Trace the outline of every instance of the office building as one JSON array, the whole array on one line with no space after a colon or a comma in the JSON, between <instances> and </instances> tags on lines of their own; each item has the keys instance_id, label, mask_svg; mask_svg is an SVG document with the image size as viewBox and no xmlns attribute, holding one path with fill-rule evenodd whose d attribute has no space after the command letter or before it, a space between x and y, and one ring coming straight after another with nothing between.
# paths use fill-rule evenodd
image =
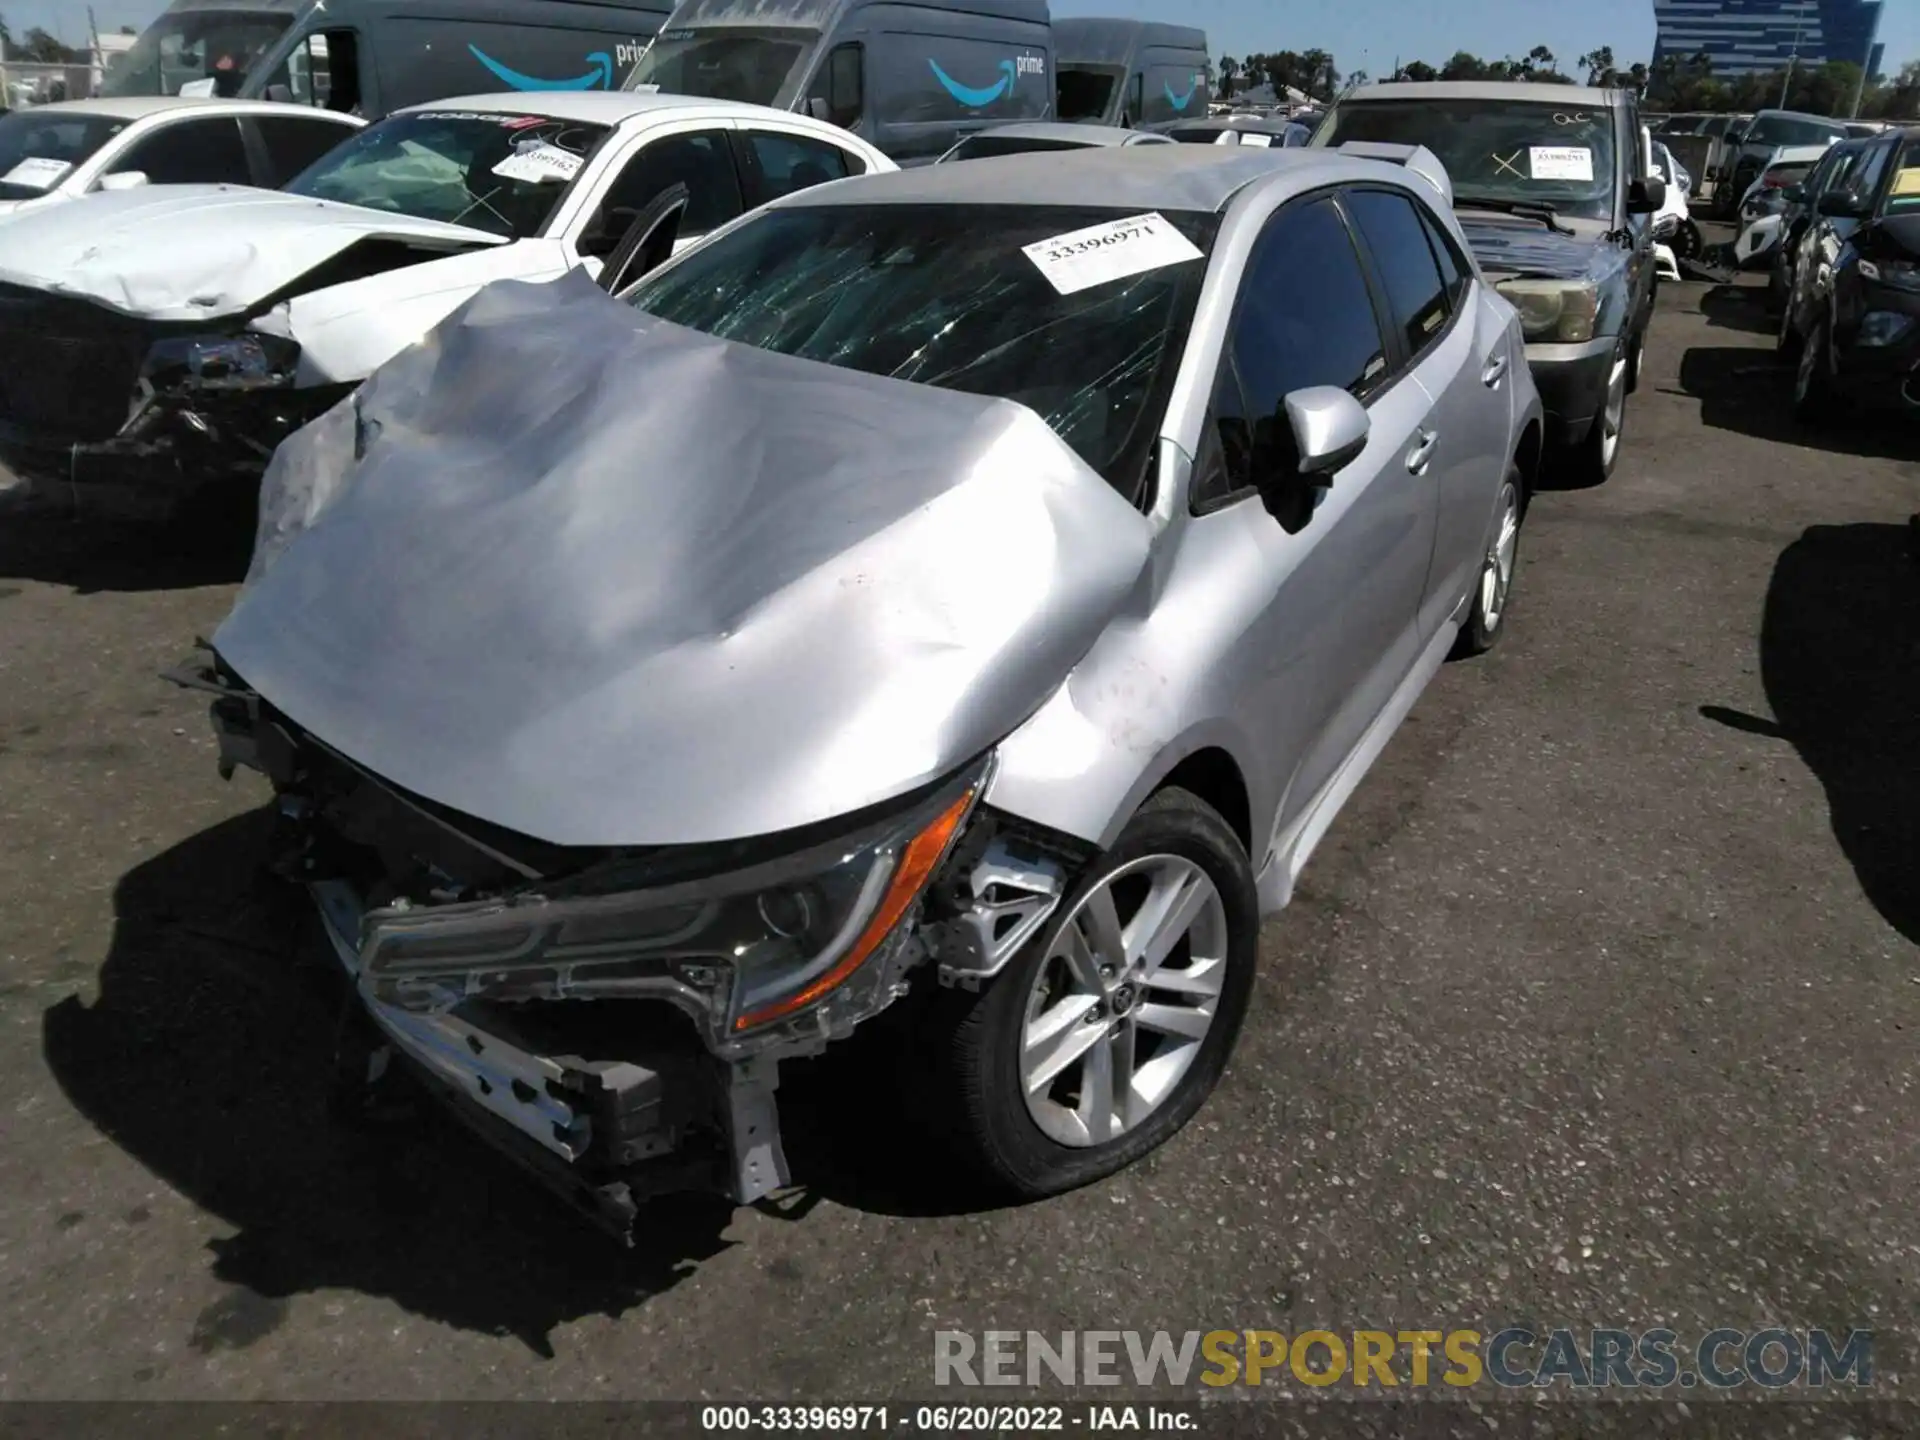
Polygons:
<instances>
[{"instance_id":1,"label":"office building","mask_svg":"<svg viewBox=\"0 0 1920 1440\"><path fill-rule=\"evenodd\" d=\"M1875 42L1884 0L1654 0L1657 34L1654 64L1670 55L1684 61L1703 51L1711 60L1715 76L1729 76L1780 71L1792 63L1815 66L1831 61L1844 61L1877 73L1884 59L1884 47Z\"/></svg>"}]
</instances>

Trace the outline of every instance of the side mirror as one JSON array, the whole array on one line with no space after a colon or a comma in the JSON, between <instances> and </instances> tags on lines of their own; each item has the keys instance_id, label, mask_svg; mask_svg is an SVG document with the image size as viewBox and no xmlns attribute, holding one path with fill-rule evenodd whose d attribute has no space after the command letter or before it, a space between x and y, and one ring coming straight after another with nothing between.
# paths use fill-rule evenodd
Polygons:
<instances>
[{"instance_id":1,"label":"side mirror","mask_svg":"<svg viewBox=\"0 0 1920 1440\"><path fill-rule=\"evenodd\" d=\"M148 177L144 171L122 171L103 176L99 183L100 191L123 191L139 188L148 185Z\"/></svg>"},{"instance_id":2,"label":"side mirror","mask_svg":"<svg viewBox=\"0 0 1920 1440\"><path fill-rule=\"evenodd\" d=\"M828 100L824 97L815 95L808 98L807 103L807 112L810 118L827 123L830 119L830 108Z\"/></svg>"},{"instance_id":3,"label":"side mirror","mask_svg":"<svg viewBox=\"0 0 1920 1440\"><path fill-rule=\"evenodd\" d=\"M1332 476L1359 456L1368 443L1371 421L1365 407L1345 390L1321 385L1296 391L1285 396L1284 406L1298 457L1299 474L1319 484L1329 484Z\"/></svg>"},{"instance_id":4,"label":"side mirror","mask_svg":"<svg viewBox=\"0 0 1920 1440\"><path fill-rule=\"evenodd\" d=\"M1648 214L1656 212L1664 206L1666 198L1666 183L1658 178L1648 178L1633 181L1629 184L1626 210L1630 214Z\"/></svg>"},{"instance_id":5,"label":"side mirror","mask_svg":"<svg viewBox=\"0 0 1920 1440\"><path fill-rule=\"evenodd\" d=\"M1850 191L1829 191L1821 195L1816 203L1816 211L1823 217L1842 219L1864 219L1870 214L1870 204L1859 193Z\"/></svg>"}]
</instances>

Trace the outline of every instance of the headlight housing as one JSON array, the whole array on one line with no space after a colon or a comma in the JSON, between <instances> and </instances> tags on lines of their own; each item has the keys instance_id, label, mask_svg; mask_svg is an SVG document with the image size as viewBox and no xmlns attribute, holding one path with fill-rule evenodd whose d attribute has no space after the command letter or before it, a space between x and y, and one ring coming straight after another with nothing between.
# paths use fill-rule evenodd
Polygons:
<instances>
[{"instance_id":1,"label":"headlight housing","mask_svg":"<svg viewBox=\"0 0 1920 1440\"><path fill-rule=\"evenodd\" d=\"M424 907L401 903L365 915L360 933L360 976L376 999L416 1012L443 1009L475 995L505 1000L614 998L667 992L696 999L715 1038L740 1036L798 1015L838 992L892 936L952 846L985 786L984 766L897 815L792 853L715 877L622 889L619 862L561 885L470 904Z\"/></svg>"},{"instance_id":2,"label":"headlight housing","mask_svg":"<svg viewBox=\"0 0 1920 1440\"><path fill-rule=\"evenodd\" d=\"M150 348L140 376L157 391L183 386L198 390L243 390L292 386L300 355L300 345L291 339L249 331L234 335L163 339Z\"/></svg>"},{"instance_id":3,"label":"headlight housing","mask_svg":"<svg viewBox=\"0 0 1920 1440\"><path fill-rule=\"evenodd\" d=\"M1582 343L1594 339L1599 306L1599 287L1591 282L1541 279L1515 279L1499 282L1494 288L1518 310L1525 340L1531 343Z\"/></svg>"}]
</instances>

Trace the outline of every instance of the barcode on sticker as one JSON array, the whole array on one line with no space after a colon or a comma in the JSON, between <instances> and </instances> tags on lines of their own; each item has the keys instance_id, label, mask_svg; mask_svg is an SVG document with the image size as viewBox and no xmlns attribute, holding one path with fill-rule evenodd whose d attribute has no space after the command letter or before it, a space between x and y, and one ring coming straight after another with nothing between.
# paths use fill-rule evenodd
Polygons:
<instances>
[{"instance_id":1,"label":"barcode on sticker","mask_svg":"<svg viewBox=\"0 0 1920 1440\"><path fill-rule=\"evenodd\" d=\"M1024 246L1022 251L1060 295L1073 294L1091 287L1173 265L1203 258L1201 251L1156 211L1071 232Z\"/></svg>"}]
</instances>

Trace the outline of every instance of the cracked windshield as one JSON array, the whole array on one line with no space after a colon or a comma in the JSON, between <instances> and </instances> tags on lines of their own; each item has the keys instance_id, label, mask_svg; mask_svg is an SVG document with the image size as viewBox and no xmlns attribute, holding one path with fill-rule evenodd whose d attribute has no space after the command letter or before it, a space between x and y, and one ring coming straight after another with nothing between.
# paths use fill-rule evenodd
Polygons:
<instances>
[{"instance_id":1,"label":"cracked windshield","mask_svg":"<svg viewBox=\"0 0 1920 1440\"><path fill-rule=\"evenodd\" d=\"M284 188L291 193L465 226L516 239L536 236L607 127L528 114L505 113L417 112L397 116L367 129L348 144L324 156Z\"/></svg>"}]
</instances>

